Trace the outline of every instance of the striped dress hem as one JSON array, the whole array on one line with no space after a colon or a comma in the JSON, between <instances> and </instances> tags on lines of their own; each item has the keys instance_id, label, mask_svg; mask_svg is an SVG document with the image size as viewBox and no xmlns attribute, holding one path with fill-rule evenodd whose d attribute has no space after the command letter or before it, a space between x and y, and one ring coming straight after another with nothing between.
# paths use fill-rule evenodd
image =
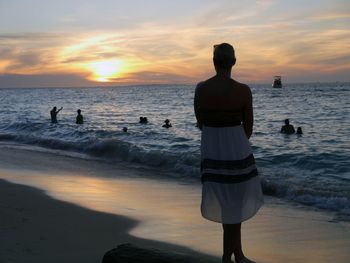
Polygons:
<instances>
[{"instance_id":1,"label":"striped dress hem","mask_svg":"<svg viewBox=\"0 0 350 263\"><path fill-rule=\"evenodd\" d=\"M203 217L209 220L225 224L234 224L242 222L254 216L263 204L263 196L261 188L261 184L254 158L249 142L246 136L242 125L238 125L231 127L213 127L203 126L202 132L201 155L202 156L201 165L202 194L201 211Z\"/></svg>"}]
</instances>

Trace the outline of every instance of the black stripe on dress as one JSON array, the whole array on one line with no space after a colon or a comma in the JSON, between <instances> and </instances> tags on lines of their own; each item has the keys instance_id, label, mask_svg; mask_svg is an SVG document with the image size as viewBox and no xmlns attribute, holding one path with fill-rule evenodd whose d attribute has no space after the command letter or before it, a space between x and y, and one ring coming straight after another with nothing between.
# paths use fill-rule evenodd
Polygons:
<instances>
[{"instance_id":1,"label":"black stripe on dress","mask_svg":"<svg viewBox=\"0 0 350 263\"><path fill-rule=\"evenodd\" d=\"M257 169L255 169L250 172L245 174L238 175L232 176L234 175L226 175L210 173L203 173L201 179L202 183L205 182L212 182L228 184L234 184L243 182L247 181L252 178L258 175L258 173Z\"/></svg>"},{"instance_id":2,"label":"black stripe on dress","mask_svg":"<svg viewBox=\"0 0 350 263\"><path fill-rule=\"evenodd\" d=\"M253 154L250 154L249 156L243 159L239 160L221 160L207 159L203 159L201 162L201 171L204 169L217 169L234 170L243 169L247 168L252 165L255 164L255 160Z\"/></svg>"},{"instance_id":3,"label":"black stripe on dress","mask_svg":"<svg viewBox=\"0 0 350 263\"><path fill-rule=\"evenodd\" d=\"M215 120L207 120L203 121L203 125L209 127L219 128L230 127L240 126L242 124L241 121L229 120L219 120L213 119Z\"/></svg>"}]
</instances>

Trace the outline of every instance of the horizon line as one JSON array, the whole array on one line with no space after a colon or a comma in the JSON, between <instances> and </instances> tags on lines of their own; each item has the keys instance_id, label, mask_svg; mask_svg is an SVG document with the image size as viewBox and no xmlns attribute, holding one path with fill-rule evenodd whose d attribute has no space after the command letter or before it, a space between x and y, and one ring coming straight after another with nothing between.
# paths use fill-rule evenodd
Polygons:
<instances>
[{"instance_id":1,"label":"horizon line","mask_svg":"<svg viewBox=\"0 0 350 263\"><path fill-rule=\"evenodd\" d=\"M196 83L189 83L183 82L185 83L152 83L136 84L132 84L110 85L104 85L98 86L100 85L92 86L48 86L34 87L36 86L28 87L11 86L7 87L0 87L0 89L43 89L50 88L54 89L67 88L108 88L129 87L150 86L182 86L180 85L189 86L195 86L198 84ZM350 81L307 81L303 82L284 82L283 85L310 84L333 84L337 83L342 84L346 84L350 83ZM252 85L270 85L273 83L264 83L253 82L249 83L244 83L249 86Z\"/></svg>"}]
</instances>

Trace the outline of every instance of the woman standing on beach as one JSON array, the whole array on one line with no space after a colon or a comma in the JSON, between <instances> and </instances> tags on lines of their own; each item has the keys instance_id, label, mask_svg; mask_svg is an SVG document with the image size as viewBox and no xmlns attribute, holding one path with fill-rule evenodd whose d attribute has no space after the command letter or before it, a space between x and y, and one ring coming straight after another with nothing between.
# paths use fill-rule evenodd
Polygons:
<instances>
[{"instance_id":1,"label":"woman standing on beach","mask_svg":"<svg viewBox=\"0 0 350 263\"><path fill-rule=\"evenodd\" d=\"M195 113L199 127L202 131L201 144L201 165L202 195L201 212L203 217L212 221L222 223L223 227L223 253L222 262L226 263L230 262L233 253L236 263L253 263L243 254L241 242L241 223L255 215L263 203L263 197L260 181L249 141L253 126L253 118L252 95L250 89L247 85L238 82L231 78L231 70L236 61L234 49L230 44L225 43L214 46L213 60L216 72L215 76L197 85L194 101Z\"/></svg>"}]
</instances>

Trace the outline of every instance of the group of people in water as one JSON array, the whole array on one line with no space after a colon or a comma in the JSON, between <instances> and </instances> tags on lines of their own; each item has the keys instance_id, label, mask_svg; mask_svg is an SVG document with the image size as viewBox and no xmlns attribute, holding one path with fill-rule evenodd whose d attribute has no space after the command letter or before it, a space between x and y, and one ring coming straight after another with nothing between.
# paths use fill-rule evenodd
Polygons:
<instances>
[{"instance_id":1,"label":"group of people in water","mask_svg":"<svg viewBox=\"0 0 350 263\"><path fill-rule=\"evenodd\" d=\"M292 134L296 133L297 134L301 134L299 135L303 134L302 129L301 127L297 127L297 131L295 132L294 126L290 124L289 119L285 119L285 126L284 124L281 128L281 133L288 134Z\"/></svg>"},{"instance_id":2,"label":"group of people in water","mask_svg":"<svg viewBox=\"0 0 350 263\"><path fill-rule=\"evenodd\" d=\"M57 119L57 115L63 108L62 106L58 111L56 106L54 106L52 110L50 112L51 119L51 123L58 123ZM81 111L79 108L77 111L78 116L77 114L76 119L76 124L82 124L84 123L83 114L82 116Z\"/></svg>"},{"instance_id":3,"label":"group of people in water","mask_svg":"<svg viewBox=\"0 0 350 263\"><path fill-rule=\"evenodd\" d=\"M163 123L162 127L167 128L173 127L172 126L172 124L171 124L169 119L167 119L164 121L164 125ZM148 121L147 117L142 117L144 116L140 117L139 123L143 124L147 124L148 122Z\"/></svg>"},{"instance_id":4,"label":"group of people in water","mask_svg":"<svg viewBox=\"0 0 350 263\"><path fill-rule=\"evenodd\" d=\"M167 128L173 127L172 126L172 124L171 124L169 119L167 119L164 121L164 125L163 123L162 127ZM147 124L148 122L148 121L147 117L142 117L144 116L140 117L139 123L143 124Z\"/></svg>"},{"instance_id":5,"label":"group of people in water","mask_svg":"<svg viewBox=\"0 0 350 263\"><path fill-rule=\"evenodd\" d=\"M63 108L62 106L58 111L56 106L54 106L52 110L50 112L51 119L51 123L58 123L57 119L57 115ZM80 109L78 109L77 112L78 115L76 117L76 124L82 124L84 123L84 119ZM169 119L166 119L161 127L168 128L172 127L172 124L171 124ZM139 123L143 124L147 124L148 122L148 121L147 117L142 117L144 116L140 117ZM125 132L129 131L127 127L123 127L122 131Z\"/></svg>"},{"instance_id":6,"label":"group of people in water","mask_svg":"<svg viewBox=\"0 0 350 263\"><path fill-rule=\"evenodd\" d=\"M290 124L289 119L285 119L284 123L286 124L281 127L281 133L288 134L293 134L295 133L300 135L303 134L302 129L301 127L297 127L297 128L296 132L294 126ZM57 119L57 115L63 108L62 106L58 111L56 106L54 106L52 110L50 112L51 119L51 123L58 123ZM84 119L80 109L78 109L77 112L76 120L76 124L82 124L84 123ZM172 126L169 119L166 119L163 124L162 127L167 128L171 128ZM139 118L139 123L142 124L147 124L148 122L148 118L143 116ZM128 129L127 127L123 127L122 131L127 133Z\"/></svg>"}]
</instances>

